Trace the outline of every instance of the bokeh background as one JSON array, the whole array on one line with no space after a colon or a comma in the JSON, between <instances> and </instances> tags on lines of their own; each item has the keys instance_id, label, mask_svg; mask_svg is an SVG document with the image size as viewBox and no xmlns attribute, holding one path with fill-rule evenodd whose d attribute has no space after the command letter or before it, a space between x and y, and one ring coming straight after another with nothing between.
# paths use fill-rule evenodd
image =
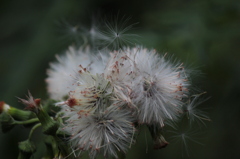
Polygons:
<instances>
[{"instance_id":1,"label":"bokeh background","mask_svg":"<svg viewBox=\"0 0 240 159\"><path fill-rule=\"evenodd\" d=\"M190 157L186 155L186 151L181 145L177 146L173 143L166 148L158 151L152 149L151 141L148 132L140 134L138 143L131 149L127 155L127 159L153 159L176 158L215 159L240 158L240 0L234 0L116 0L28 0L1 0L0 5L0 100L5 101L11 105L23 109L23 105L19 104L15 96L24 97L29 88L35 97L47 98L45 81L46 75L46 70L49 66L49 62L54 60L56 54L61 54L72 43L71 39L61 38L64 33L61 27L59 29L58 21L67 20L71 25L87 26L91 23L93 14L107 16L114 16L118 14L123 15L130 16L129 24L138 22L132 31L139 36L138 42L148 48L154 48L162 53L168 52L195 69L199 70L199 75L194 78L197 86L207 92L208 100L201 105L208 113L212 121L207 123L202 134L197 135L196 141L202 143L201 145L194 142L188 144L188 150ZM0 159L13 159L17 158L18 152L17 143L26 139L29 130L18 125L7 134L0 133ZM37 142L39 137L37 132L35 135ZM36 158L42 152L37 152ZM40 141L38 146L41 147Z\"/></svg>"}]
</instances>

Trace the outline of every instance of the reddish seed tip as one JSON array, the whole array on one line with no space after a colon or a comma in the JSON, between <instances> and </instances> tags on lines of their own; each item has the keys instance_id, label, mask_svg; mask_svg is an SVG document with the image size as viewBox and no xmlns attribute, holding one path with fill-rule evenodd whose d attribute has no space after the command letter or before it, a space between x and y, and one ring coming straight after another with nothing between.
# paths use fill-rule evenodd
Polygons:
<instances>
[{"instance_id":1,"label":"reddish seed tip","mask_svg":"<svg viewBox=\"0 0 240 159\"><path fill-rule=\"evenodd\" d=\"M155 151L156 150L164 148L170 143L167 142L161 142L163 143L155 144L154 146Z\"/></svg>"},{"instance_id":2,"label":"reddish seed tip","mask_svg":"<svg viewBox=\"0 0 240 159\"><path fill-rule=\"evenodd\" d=\"M4 101L0 101L0 107L4 107L2 106L6 103Z\"/></svg>"},{"instance_id":3,"label":"reddish seed tip","mask_svg":"<svg viewBox=\"0 0 240 159\"><path fill-rule=\"evenodd\" d=\"M41 99L39 97L38 99L34 99L34 101L38 107L40 105Z\"/></svg>"},{"instance_id":4,"label":"reddish seed tip","mask_svg":"<svg viewBox=\"0 0 240 159\"><path fill-rule=\"evenodd\" d=\"M99 148L95 148L96 152L97 151L101 150Z\"/></svg>"},{"instance_id":5,"label":"reddish seed tip","mask_svg":"<svg viewBox=\"0 0 240 159\"><path fill-rule=\"evenodd\" d=\"M3 109L3 107L5 103L4 101L0 101L0 115L2 113Z\"/></svg>"},{"instance_id":6,"label":"reddish seed tip","mask_svg":"<svg viewBox=\"0 0 240 159\"><path fill-rule=\"evenodd\" d=\"M77 104L77 100L75 98L71 98L67 100L67 105L70 107L72 107Z\"/></svg>"}]
</instances>

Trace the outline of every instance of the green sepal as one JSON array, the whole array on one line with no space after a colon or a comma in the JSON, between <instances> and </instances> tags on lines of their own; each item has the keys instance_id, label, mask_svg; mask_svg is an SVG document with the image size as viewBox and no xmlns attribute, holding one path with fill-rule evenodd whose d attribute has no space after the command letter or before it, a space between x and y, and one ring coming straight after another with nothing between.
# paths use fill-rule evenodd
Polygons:
<instances>
[{"instance_id":1,"label":"green sepal","mask_svg":"<svg viewBox=\"0 0 240 159\"><path fill-rule=\"evenodd\" d=\"M55 103L59 102L58 101L51 99L48 100L43 103L43 109L49 114L51 115L49 116L55 116L57 112L58 112L62 109L59 107L55 106Z\"/></svg>"},{"instance_id":2,"label":"green sepal","mask_svg":"<svg viewBox=\"0 0 240 159\"><path fill-rule=\"evenodd\" d=\"M36 114L39 120L42 125L42 129L44 134L49 135L55 136L59 126L57 122L52 119L44 109L40 108L39 109L39 110L37 114Z\"/></svg>"}]
</instances>

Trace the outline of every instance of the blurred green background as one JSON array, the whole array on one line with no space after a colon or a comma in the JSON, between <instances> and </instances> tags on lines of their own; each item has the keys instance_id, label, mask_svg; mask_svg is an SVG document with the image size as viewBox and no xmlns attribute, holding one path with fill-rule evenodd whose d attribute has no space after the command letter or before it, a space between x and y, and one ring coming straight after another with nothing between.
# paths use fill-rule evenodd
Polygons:
<instances>
[{"instance_id":1,"label":"blurred green background","mask_svg":"<svg viewBox=\"0 0 240 159\"><path fill-rule=\"evenodd\" d=\"M193 143L189 143L190 158L199 159L215 159L240 158L240 0L141 0L84 0L1 0L0 7L0 99L16 107L23 108L23 106L17 102L16 96L23 98L29 89L35 97L47 98L45 81L46 75L46 70L49 66L49 62L54 60L54 55L62 53L72 42L63 38L57 22L65 19L71 24L75 25L77 24L86 26L90 24L92 15L100 13L107 16L120 14L121 15L131 16L130 23L140 22L135 27L133 32L139 35L138 42L143 45L149 48L155 48L160 52L172 54L179 59L192 67L201 71L201 75L194 78L197 86L203 90L208 92L210 99L203 103L202 107L206 108L212 121L208 123L202 136L197 138L203 145ZM131 149L127 155L127 159L144 159L187 158L186 151L182 149L181 145L177 146L172 143L167 148L157 151L152 149L151 141L148 134L144 132L140 134L138 143ZM21 126L17 126L7 134L0 133L0 159L13 159L17 158L18 152L17 143L27 138L29 130ZM40 138L35 134L36 142Z\"/></svg>"}]
</instances>

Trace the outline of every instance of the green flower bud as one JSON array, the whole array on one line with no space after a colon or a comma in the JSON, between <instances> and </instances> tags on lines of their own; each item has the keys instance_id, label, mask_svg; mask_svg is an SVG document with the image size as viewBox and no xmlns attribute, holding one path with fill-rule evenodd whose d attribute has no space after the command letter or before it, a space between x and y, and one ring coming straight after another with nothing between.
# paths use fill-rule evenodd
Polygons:
<instances>
[{"instance_id":1,"label":"green flower bud","mask_svg":"<svg viewBox=\"0 0 240 159\"><path fill-rule=\"evenodd\" d=\"M35 113L39 120L42 125L43 133L46 133L44 134L55 136L56 132L58 128L59 127L57 122L52 119L46 111L42 108L41 103L41 99L35 99L29 91L28 94L27 99L24 99L18 98L26 107L25 109L29 110Z\"/></svg>"},{"instance_id":2,"label":"green flower bud","mask_svg":"<svg viewBox=\"0 0 240 159\"><path fill-rule=\"evenodd\" d=\"M20 142L18 145L19 150L19 154L18 159L30 159L30 158L32 155L36 150L36 148L33 142L29 140L25 140L27 141Z\"/></svg>"},{"instance_id":3,"label":"green flower bud","mask_svg":"<svg viewBox=\"0 0 240 159\"><path fill-rule=\"evenodd\" d=\"M8 113L4 112L0 115L0 121L3 134L4 133L5 133L11 130L14 126L15 125L14 120Z\"/></svg>"},{"instance_id":4,"label":"green flower bud","mask_svg":"<svg viewBox=\"0 0 240 159\"><path fill-rule=\"evenodd\" d=\"M8 113L10 115L15 119L21 121L27 120L32 118L36 117L34 113L33 112L21 110L10 106L4 102L2 100L0 103L0 114L4 112Z\"/></svg>"},{"instance_id":5,"label":"green flower bud","mask_svg":"<svg viewBox=\"0 0 240 159\"><path fill-rule=\"evenodd\" d=\"M3 112L7 112L10 108L10 106L3 101L0 101L0 114Z\"/></svg>"}]
</instances>

